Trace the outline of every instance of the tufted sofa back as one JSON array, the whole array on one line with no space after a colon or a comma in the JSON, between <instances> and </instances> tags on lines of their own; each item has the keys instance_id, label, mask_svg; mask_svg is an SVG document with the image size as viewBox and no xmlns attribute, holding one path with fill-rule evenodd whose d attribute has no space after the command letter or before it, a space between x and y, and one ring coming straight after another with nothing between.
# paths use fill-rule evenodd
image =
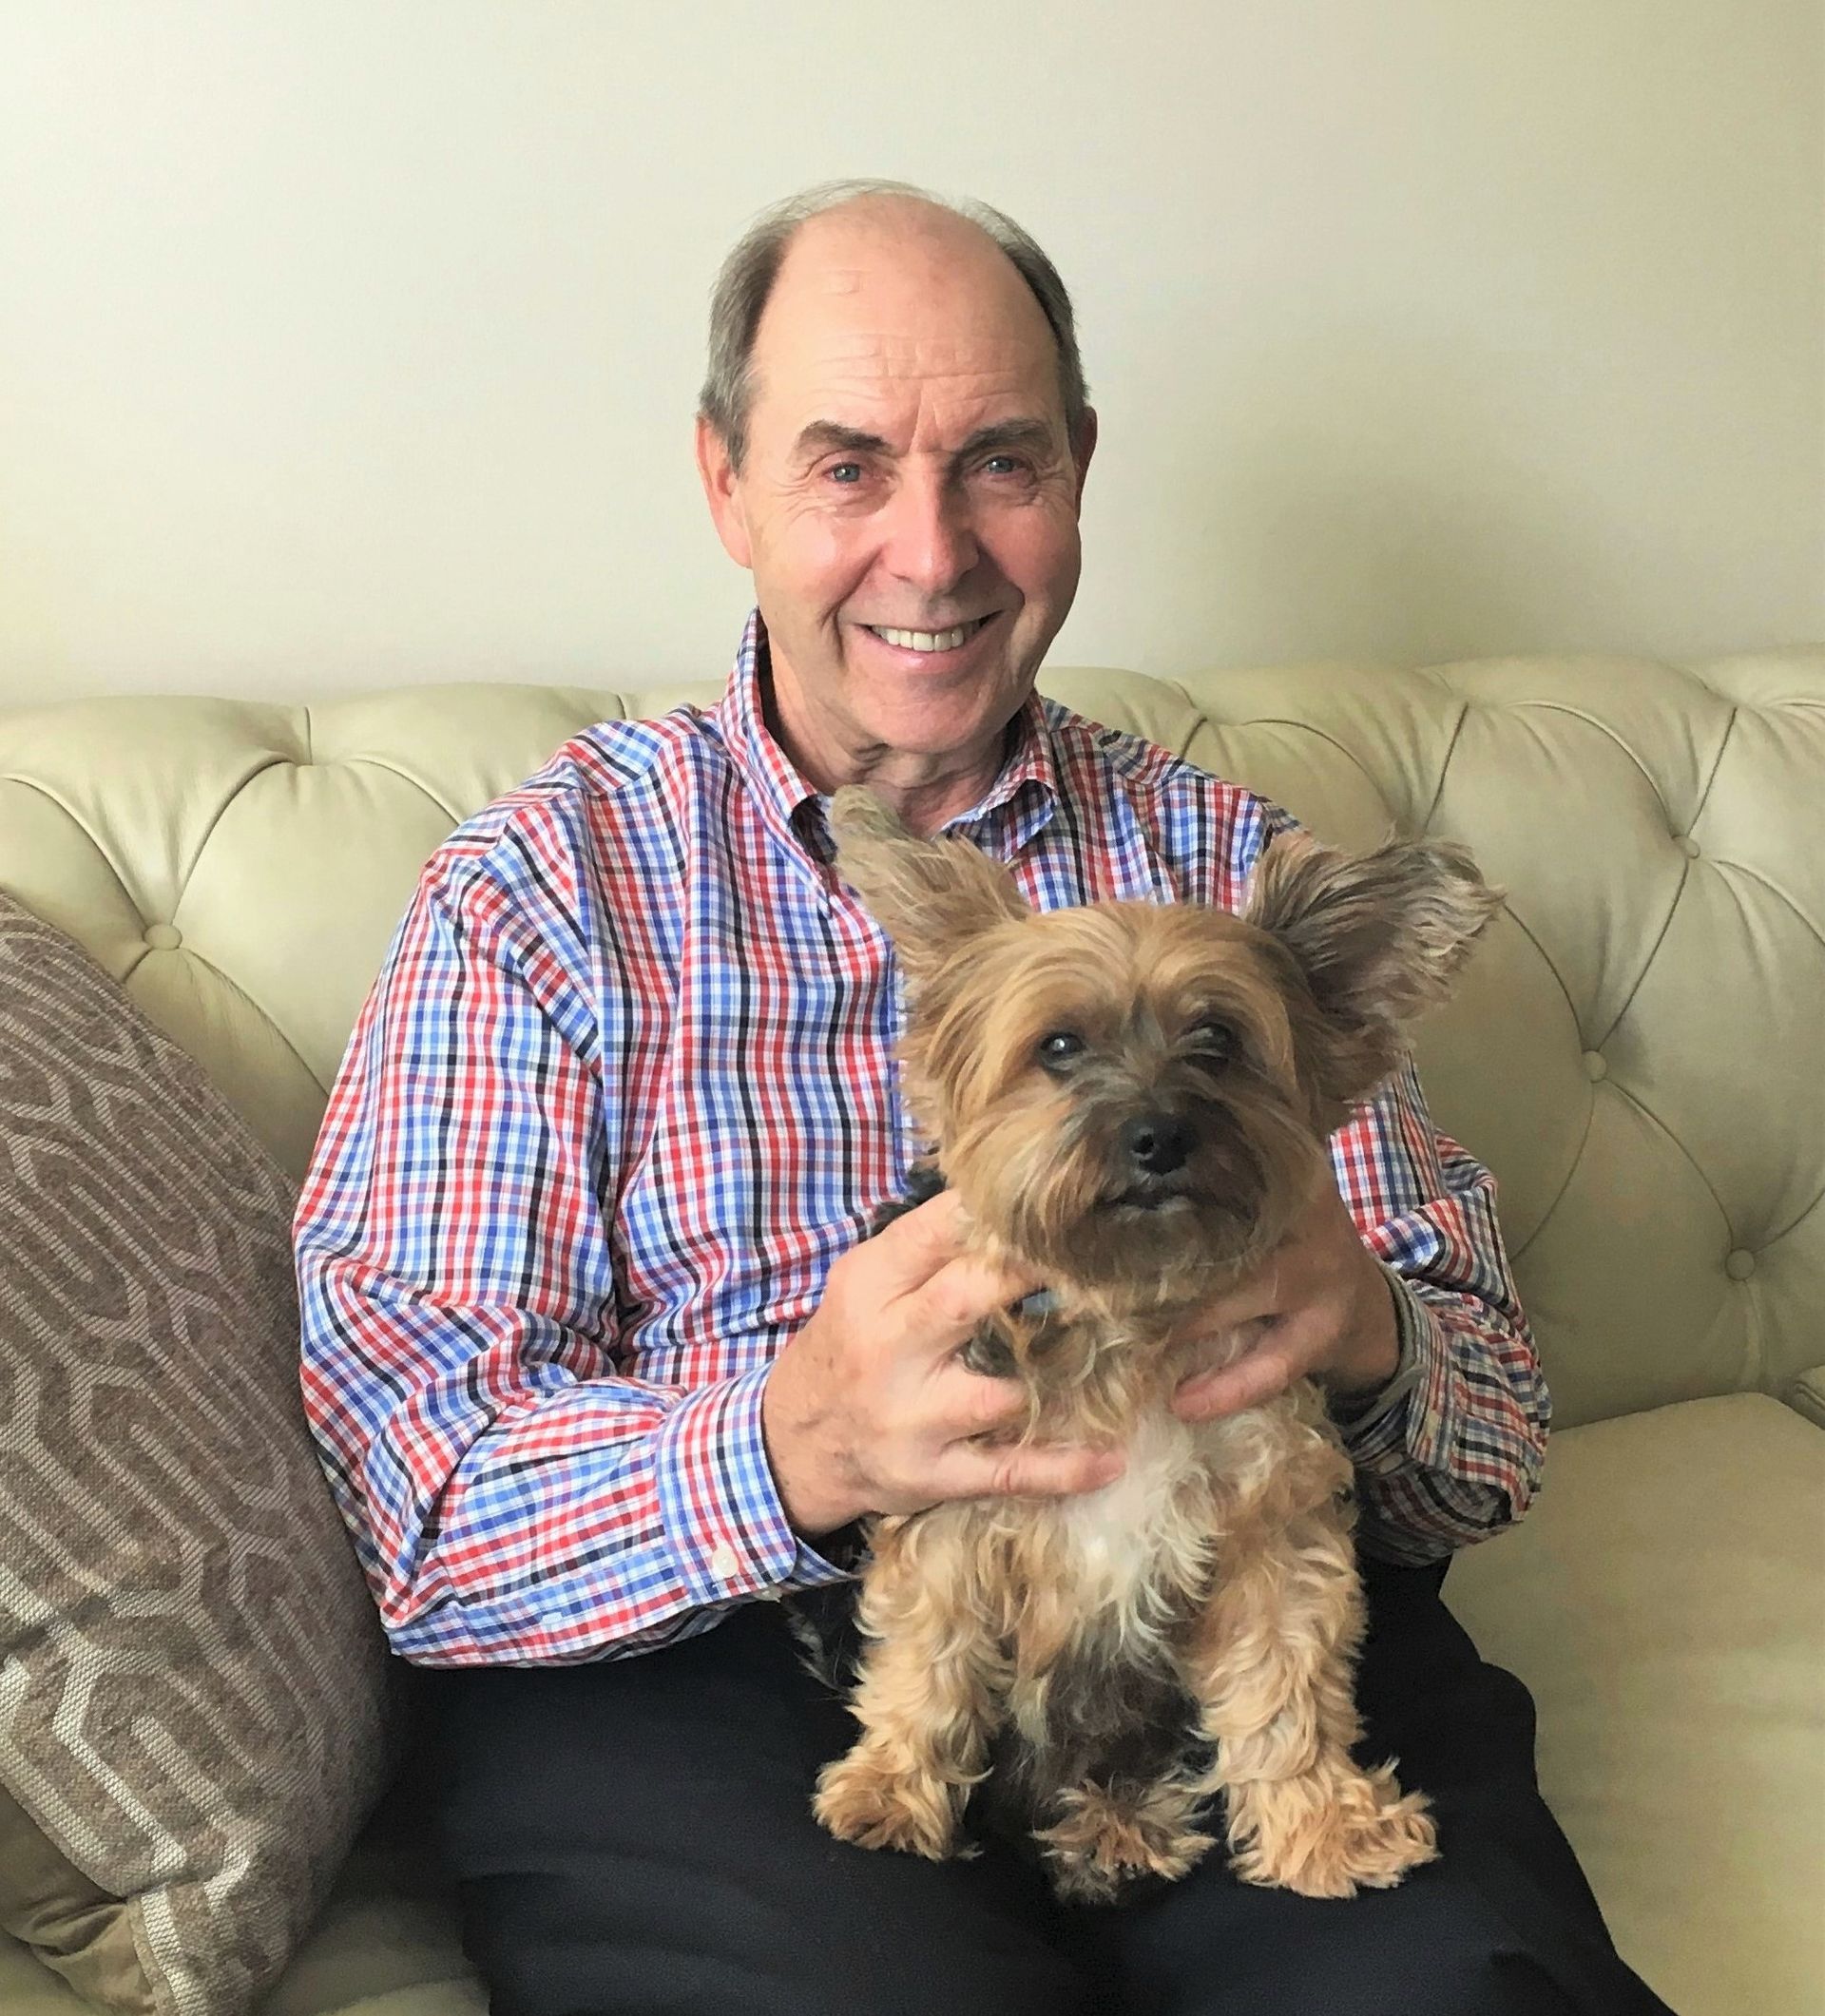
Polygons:
<instances>
[{"instance_id":1,"label":"tufted sofa back","mask_svg":"<svg viewBox=\"0 0 1825 2016\"><path fill-rule=\"evenodd\" d=\"M1677 666L1618 658L1513 659L1407 671L1340 665L1200 674L1174 684L1122 671L1048 670L1043 688L1095 719L1138 731L1280 801L1328 839L1366 845L1393 827L1462 838L1509 897L1452 1004L1423 1032L1419 1059L1437 1120L1496 1171L1509 1244L1565 1425L1705 1393L1782 1388L1825 1354L1825 648ZM300 1174L351 1027L423 861L447 833L592 720L712 701L715 686L626 693L513 685L399 689L305 708L183 698L87 701L0 714L0 887L82 941L156 1021L197 1055L292 1172Z\"/></svg>"}]
</instances>

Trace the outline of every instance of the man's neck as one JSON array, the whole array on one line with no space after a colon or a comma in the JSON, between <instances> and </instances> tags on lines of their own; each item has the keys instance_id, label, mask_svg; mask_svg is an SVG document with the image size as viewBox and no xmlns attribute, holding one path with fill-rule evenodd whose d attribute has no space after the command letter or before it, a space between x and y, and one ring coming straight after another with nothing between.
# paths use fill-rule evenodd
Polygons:
<instances>
[{"instance_id":1,"label":"man's neck","mask_svg":"<svg viewBox=\"0 0 1825 2016\"><path fill-rule=\"evenodd\" d=\"M1001 771L1016 730L1017 715L970 749L934 754L898 750L885 744L845 740L836 724L797 719L789 690L784 702L765 662L759 668L759 697L766 726L805 780L826 797L846 784L865 784L892 807L908 831L924 837L980 801Z\"/></svg>"},{"instance_id":2,"label":"man's neck","mask_svg":"<svg viewBox=\"0 0 1825 2016\"><path fill-rule=\"evenodd\" d=\"M815 779L819 790L828 794L845 782L865 784L888 804L910 833L926 837L983 799L999 773L1008 744L1009 728L998 732L987 758L951 768L949 759L922 758L885 749L861 751L839 774L833 772L830 779Z\"/></svg>"}]
</instances>

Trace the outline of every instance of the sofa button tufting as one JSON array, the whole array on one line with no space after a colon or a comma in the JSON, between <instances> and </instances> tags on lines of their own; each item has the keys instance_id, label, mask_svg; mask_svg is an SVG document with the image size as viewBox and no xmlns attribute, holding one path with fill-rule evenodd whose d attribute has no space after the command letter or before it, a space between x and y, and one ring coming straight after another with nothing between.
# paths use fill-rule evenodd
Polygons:
<instances>
[{"instance_id":1,"label":"sofa button tufting","mask_svg":"<svg viewBox=\"0 0 1825 2016\"><path fill-rule=\"evenodd\" d=\"M155 923L146 927L144 933L144 942L151 950L176 950L182 944L182 933L174 926L167 923Z\"/></svg>"},{"instance_id":2,"label":"sofa button tufting","mask_svg":"<svg viewBox=\"0 0 1825 2016\"><path fill-rule=\"evenodd\" d=\"M1583 1061L1585 1075L1593 1084L1603 1081L1607 1075L1607 1063L1602 1053L1594 1049L1584 1052Z\"/></svg>"},{"instance_id":3,"label":"sofa button tufting","mask_svg":"<svg viewBox=\"0 0 1825 2016\"><path fill-rule=\"evenodd\" d=\"M1736 1249L1728 1255L1724 1263L1726 1273L1733 1280L1741 1281L1747 1280L1755 1272L1757 1263L1755 1254L1745 1249Z\"/></svg>"},{"instance_id":4,"label":"sofa button tufting","mask_svg":"<svg viewBox=\"0 0 1825 2016\"><path fill-rule=\"evenodd\" d=\"M1700 844L1690 834L1680 834L1673 836L1681 849L1689 858L1698 858L1701 852Z\"/></svg>"}]
</instances>

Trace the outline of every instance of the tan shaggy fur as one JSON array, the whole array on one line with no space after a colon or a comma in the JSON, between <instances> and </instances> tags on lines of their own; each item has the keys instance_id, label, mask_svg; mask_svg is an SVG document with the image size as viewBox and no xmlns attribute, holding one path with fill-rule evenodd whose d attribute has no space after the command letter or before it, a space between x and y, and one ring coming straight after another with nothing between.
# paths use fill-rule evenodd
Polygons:
<instances>
[{"instance_id":1,"label":"tan shaggy fur","mask_svg":"<svg viewBox=\"0 0 1825 2016\"><path fill-rule=\"evenodd\" d=\"M1236 1417L1187 1427L1168 1404L1179 1380L1210 1364L1171 1342L1184 1316L1260 1265L1327 1175L1327 1138L1402 1057L1407 1021L1435 1002L1498 901L1459 849L1418 840L1351 857L1294 836L1276 841L1257 871L1246 916L1189 906L1110 904L1035 914L1004 871L963 841L912 839L867 791L851 788L832 807L841 869L892 934L910 981L911 1017L902 1054L912 1101L987 1255L1020 1257L1051 1284L1049 1309L998 1318L992 1342L1027 1390L1027 1437L1120 1443L1127 1468L1117 1483L1080 1498L964 1500L874 1523L857 1611L867 1649L852 1700L861 1738L820 1776L816 1814L841 1839L939 1857L970 1851L959 1826L973 1787L1006 1773L1062 1895L1097 1901L1140 1872L1177 1878L1205 1853L1220 1823L1240 1877L1330 1898L1393 1883L1436 1852L1426 1800L1351 1757L1361 1732L1352 1683L1364 1613L1352 1540L1351 1466L1312 1381Z\"/></svg>"}]
</instances>

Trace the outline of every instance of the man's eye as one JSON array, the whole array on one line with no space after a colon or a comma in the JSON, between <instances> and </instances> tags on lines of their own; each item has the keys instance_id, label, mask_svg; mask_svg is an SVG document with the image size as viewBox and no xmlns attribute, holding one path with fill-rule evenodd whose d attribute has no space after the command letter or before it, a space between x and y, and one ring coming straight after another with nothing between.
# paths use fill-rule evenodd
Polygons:
<instances>
[{"instance_id":1,"label":"man's eye","mask_svg":"<svg viewBox=\"0 0 1825 2016\"><path fill-rule=\"evenodd\" d=\"M861 465L856 462L849 461L833 465L826 472L831 479L842 485L852 485L860 481L863 473Z\"/></svg>"},{"instance_id":2,"label":"man's eye","mask_svg":"<svg viewBox=\"0 0 1825 2016\"><path fill-rule=\"evenodd\" d=\"M986 473L994 475L1018 473L1024 467L1019 458L1009 454L997 454L986 458L982 466Z\"/></svg>"},{"instance_id":3,"label":"man's eye","mask_svg":"<svg viewBox=\"0 0 1825 2016\"><path fill-rule=\"evenodd\" d=\"M1042 1064L1053 1067L1068 1064L1084 1052L1085 1046L1082 1038L1072 1031L1059 1030L1048 1033L1041 1040L1037 1047L1037 1054Z\"/></svg>"}]
</instances>

